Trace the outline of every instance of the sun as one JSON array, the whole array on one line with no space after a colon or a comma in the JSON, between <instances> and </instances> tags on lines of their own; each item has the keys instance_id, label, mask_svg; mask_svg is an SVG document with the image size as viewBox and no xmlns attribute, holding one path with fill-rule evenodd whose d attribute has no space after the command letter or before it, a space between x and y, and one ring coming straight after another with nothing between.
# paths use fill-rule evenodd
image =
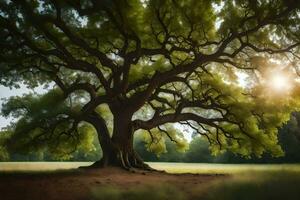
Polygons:
<instances>
[{"instance_id":1,"label":"sun","mask_svg":"<svg viewBox=\"0 0 300 200\"><path fill-rule=\"evenodd\" d=\"M289 77L282 73L275 73L277 74L273 74L270 79L269 82L270 87L274 90L279 91L285 91L290 89L291 87L291 83L289 79Z\"/></svg>"}]
</instances>

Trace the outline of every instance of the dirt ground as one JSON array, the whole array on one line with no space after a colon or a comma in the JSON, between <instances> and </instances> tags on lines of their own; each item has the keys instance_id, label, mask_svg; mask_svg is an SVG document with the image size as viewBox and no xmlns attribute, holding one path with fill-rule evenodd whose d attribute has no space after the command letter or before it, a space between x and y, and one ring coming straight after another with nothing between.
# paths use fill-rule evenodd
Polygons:
<instances>
[{"instance_id":1,"label":"dirt ground","mask_svg":"<svg viewBox=\"0 0 300 200\"><path fill-rule=\"evenodd\" d=\"M106 169L98 169L63 171L48 173L43 172L23 173L8 173L0 174L0 200L11 200L15 199L30 200L82 200L90 199L91 188L110 186L115 188L128 189L137 187L143 185L169 184L177 188L193 199L193 188L205 188L207 184L215 181L230 177L226 175L181 174L170 174L158 172L142 172L134 173L116 168L108 168Z\"/></svg>"}]
</instances>

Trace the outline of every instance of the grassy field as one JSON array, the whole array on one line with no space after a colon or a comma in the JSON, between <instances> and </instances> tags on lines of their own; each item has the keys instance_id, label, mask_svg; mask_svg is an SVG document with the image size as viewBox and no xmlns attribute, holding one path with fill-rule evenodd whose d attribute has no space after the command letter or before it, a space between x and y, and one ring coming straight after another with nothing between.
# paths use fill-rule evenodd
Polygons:
<instances>
[{"instance_id":1,"label":"grassy field","mask_svg":"<svg viewBox=\"0 0 300 200\"><path fill-rule=\"evenodd\" d=\"M16 172L23 171L47 171L64 170L75 169L79 167L80 166L87 166L92 164L92 162L0 162L0 172L11 172L18 171Z\"/></svg>"},{"instance_id":2,"label":"grassy field","mask_svg":"<svg viewBox=\"0 0 300 200\"><path fill-rule=\"evenodd\" d=\"M157 169L165 170L170 173L188 173L211 174L230 174L231 178L214 181L203 186L194 188L192 196L204 200L284 200L293 200L300 199L300 164L270 164L266 165L254 164L210 164L188 163L148 163L153 167ZM181 192L171 186L167 186L160 186L155 189L153 188L142 187L138 190L124 191L112 188L104 188L96 191L98 192L95 199L103 200L113 196L117 199L139 199L146 196L150 199L163 199L169 195L174 199L190 199ZM153 190L157 191L157 193L153 194Z\"/></svg>"},{"instance_id":3,"label":"grassy field","mask_svg":"<svg viewBox=\"0 0 300 200\"><path fill-rule=\"evenodd\" d=\"M156 169L164 170L170 173L189 173L212 174L235 174L259 172L276 172L280 171L295 172L300 172L300 164L270 164L266 165L258 164L219 164L197 163L165 163L161 162L157 163L153 162L153 163L150 162L149 164Z\"/></svg>"},{"instance_id":4,"label":"grassy field","mask_svg":"<svg viewBox=\"0 0 300 200\"><path fill-rule=\"evenodd\" d=\"M198 163L175 163L153 162L148 162L149 165L155 169L164 170L170 173L189 173L212 174L232 174L241 173L264 172L276 172L280 171L295 172L300 172L300 164L269 164L265 165L259 164L220 164ZM0 172L7 171L49 171L62 170L75 169L81 166L87 166L92 164L92 162L0 162Z\"/></svg>"},{"instance_id":5,"label":"grassy field","mask_svg":"<svg viewBox=\"0 0 300 200\"><path fill-rule=\"evenodd\" d=\"M191 199L196 200L296 200L300 199L300 192L299 188L300 184L300 174L296 173L278 172L280 173L273 172L271 173L264 174L258 173L245 175L235 176L229 179L223 179L215 181L199 186L195 186L187 193L170 184L158 184L150 187L141 185L134 188L124 190L123 189L107 186L100 188L95 188L92 191L92 199L99 200L113 199L116 200L140 200L138 199L150 200L154 199L159 200L171 199L176 200L187 200ZM179 178L178 181L182 181Z\"/></svg>"},{"instance_id":6,"label":"grassy field","mask_svg":"<svg viewBox=\"0 0 300 200\"><path fill-rule=\"evenodd\" d=\"M285 170L283 171L275 171L267 172L269 171L260 172L237 174L234 175L232 179L216 181L207 187L206 192L203 199L212 200L277 200L293 200L300 199L300 172L290 172Z\"/></svg>"},{"instance_id":7,"label":"grassy field","mask_svg":"<svg viewBox=\"0 0 300 200\"><path fill-rule=\"evenodd\" d=\"M190 199L217 200L285 200L295 200L300 199L300 165L293 164L293 165L288 164L278 165L273 164L268 165L246 164L241 165L233 164L201 164L179 163L149 163L153 168L165 170L170 173L195 173L203 175L187 178L182 176L167 178L164 182L159 180L164 180L158 176L157 179L151 179L151 174L143 177L148 178L141 182L140 179L145 179L139 175L134 178L133 175L127 174L120 176L125 178L103 177L101 174L98 180L103 182L103 186L91 185L89 191L89 199L103 200L105 199L120 200L124 199L128 200L143 199L163 199L186 200ZM35 171L35 173L44 173L42 171L49 171L55 174L55 170L74 169L80 166L92 164L87 162L83 163L77 162L66 162L62 163L58 162L12 163L3 163L0 163L0 173L5 171L9 173L19 172L23 173L25 171L28 173ZM135 182L131 180L132 187L127 187L128 184L126 180L136 179ZM146 185L147 180L151 181L155 184L150 185ZM124 181L123 186L117 187L118 183ZM225 174L224 178L217 176L215 174ZM187 184L188 191L182 189ZM206 178L211 181L206 182ZM196 179L198 183L193 183ZM91 179L95 178L93 174ZM113 182L107 182L108 179ZM174 179L174 182L169 181Z\"/></svg>"}]
</instances>

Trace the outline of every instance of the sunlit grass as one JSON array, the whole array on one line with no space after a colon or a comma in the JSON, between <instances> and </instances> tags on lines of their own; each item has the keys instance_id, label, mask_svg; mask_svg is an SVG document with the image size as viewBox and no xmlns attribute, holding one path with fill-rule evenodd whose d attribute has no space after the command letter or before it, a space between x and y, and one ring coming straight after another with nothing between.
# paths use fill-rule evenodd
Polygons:
<instances>
[{"instance_id":1,"label":"sunlit grass","mask_svg":"<svg viewBox=\"0 0 300 200\"><path fill-rule=\"evenodd\" d=\"M262 172L273 172L280 171L299 172L300 174L300 165L298 164L242 164L216 164L194 163L165 163L161 162L157 163L153 162L154 163L149 163L153 168L157 169L164 170L170 173L188 173L211 174L234 174L239 173Z\"/></svg>"},{"instance_id":2,"label":"sunlit grass","mask_svg":"<svg viewBox=\"0 0 300 200\"><path fill-rule=\"evenodd\" d=\"M47 171L66 170L75 169L79 167L80 166L87 166L92 164L92 162L0 162L0 171L10 172L19 171Z\"/></svg>"},{"instance_id":3,"label":"sunlit grass","mask_svg":"<svg viewBox=\"0 0 300 200\"><path fill-rule=\"evenodd\" d=\"M274 172L279 171L300 172L300 164L265 164L267 165L259 164L227 164L193 163L175 163L153 162L149 162L148 164L155 169L164 170L170 173L188 173L211 174L234 174L238 173L261 172ZM92 164L92 162L0 162L0 171L46 171L77 169L80 166L87 166Z\"/></svg>"}]
</instances>

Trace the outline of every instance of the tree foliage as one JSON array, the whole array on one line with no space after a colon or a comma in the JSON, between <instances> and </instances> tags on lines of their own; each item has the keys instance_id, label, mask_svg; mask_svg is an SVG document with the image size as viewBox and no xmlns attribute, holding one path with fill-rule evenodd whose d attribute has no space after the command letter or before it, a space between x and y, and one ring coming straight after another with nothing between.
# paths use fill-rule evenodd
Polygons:
<instances>
[{"instance_id":1,"label":"tree foliage","mask_svg":"<svg viewBox=\"0 0 300 200\"><path fill-rule=\"evenodd\" d=\"M152 151L164 152L162 133L180 147L184 148L184 139L174 131L179 124L192 130L206 138L214 155L228 150L245 156L252 155L260 156L266 151L275 156L283 155L283 151L278 144L277 129L288 121L291 112L299 108L299 88L295 77L298 71L300 35L299 30L299 4L296 0L256 1L237 0L228 2L216 0L207 1L201 0L178 1L174 0L142 0L116 1L73 0L61 1L57 0L37 1L4 0L0 2L0 84L15 88L22 83L32 88L38 85L48 85L49 92L43 96L30 95L12 98L3 106L2 113L7 116L19 117L18 121L12 125L12 136L8 146L37 146L47 144L48 148L70 153L77 148L91 148L92 135L98 135L106 162L115 162L119 159L123 166L142 165L132 147L133 132L141 131L148 134L144 139L149 141L148 149ZM290 77L293 87L280 92L272 92L269 86L269 77L274 71ZM245 73L249 78L247 87L239 85L238 73ZM152 142L161 144L153 146Z\"/></svg>"},{"instance_id":2,"label":"tree foliage","mask_svg":"<svg viewBox=\"0 0 300 200\"><path fill-rule=\"evenodd\" d=\"M284 152L284 156L280 157L274 157L269 153L264 153L261 158L252 157L252 158L247 157L234 153L228 151L216 156L211 155L209 148L209 142L203 137L199 137L198 134L194 134L189 144L189 148L182 152L178 152L175 147L170 140L166 139L166 148L163 154L157 155L155 153L147 151L147 145L141 136L136 138L135 147L141 156L145 161L156 162L175 162L198 163L300 163L300 157L299 152L300 148L299 125L299 113L293 113L290 121L279 130L278 137L278 141Z\"/></svg>"}]
</instances>

